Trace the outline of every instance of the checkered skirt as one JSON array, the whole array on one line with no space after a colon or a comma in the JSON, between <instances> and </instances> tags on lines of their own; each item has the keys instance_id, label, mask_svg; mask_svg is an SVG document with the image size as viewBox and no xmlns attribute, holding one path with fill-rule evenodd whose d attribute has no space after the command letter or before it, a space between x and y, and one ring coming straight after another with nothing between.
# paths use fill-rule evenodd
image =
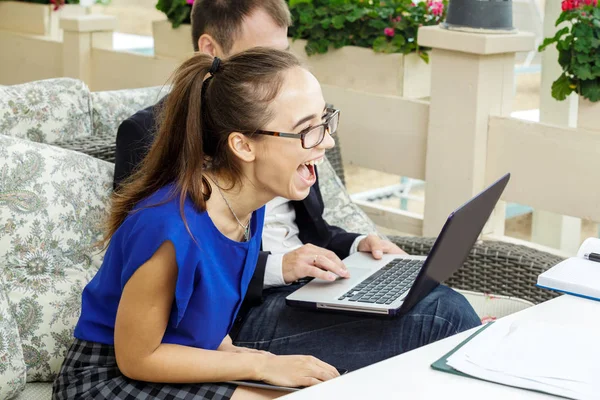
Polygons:
<instances>
[{"instance_id":1,"label":"checkered skirt","mask_svg":"<svg viewBox=\"0 0 600 400\"><path fill-rule=\"evenodd\" d=\"M191 400L210 399L215 400L230 399L235 389L235 385L210 383L198 384L158 384L133 380L124 376L118 368L113 346L75 339L67 355L53 386L53 400L91 399L100 400L125 400L142 399L175 400Z\"/></svg>"}]
</instances>

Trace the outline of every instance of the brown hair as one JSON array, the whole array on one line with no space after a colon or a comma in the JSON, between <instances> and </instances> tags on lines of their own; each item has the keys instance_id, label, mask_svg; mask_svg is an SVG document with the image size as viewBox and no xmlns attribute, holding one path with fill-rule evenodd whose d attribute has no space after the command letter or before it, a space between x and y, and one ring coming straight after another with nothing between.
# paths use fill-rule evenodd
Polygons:
<instances>
[{"instance_id":1,"label":"brown hair","mask_svg":"<svg viewBox=\"0 0 600 400\"><path fill-rule=\"evenodd\" d=\"M106 244L137 203L168 184L174 183L179 194L182 218L184 201L188 196L200 211L204 211L210 194L210 188L203 175L205 170L217 172L231 183L241 183L241 167L228 145L228 138L231 132L240 132L252 138L255 131L264 128L274 117L269 106L280 90L284 80L284 72L301 64L290 52L264 48L255 48L242 52L220 63L220 67L205 85L205 78L214 62L211 56L199 53L182 64L174 74L172 88L162 108L157 137L140 167L113 196L113 202L105 238Z\"/></svg>"},{"instance_id":2,"label":"brown hair","mask_svg":"<svg viewBox=\"0 0 600 400\"><path fill-rule=\"evenodd\" d=\"M284 0L195 0L191 13L192 37L194 50L198 51L198 40L204 33L209 34L216 40L223 50L225 54L228 54L239 34L243 20L257 9L263 8L279 27L288 27L292 24L289 8Z\"/></svg>"}]
</instances>

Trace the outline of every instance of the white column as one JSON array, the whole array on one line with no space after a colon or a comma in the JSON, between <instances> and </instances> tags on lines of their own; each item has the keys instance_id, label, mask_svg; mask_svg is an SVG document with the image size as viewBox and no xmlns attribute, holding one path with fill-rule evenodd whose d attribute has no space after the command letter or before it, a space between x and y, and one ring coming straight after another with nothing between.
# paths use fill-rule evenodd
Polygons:
<instances>
[{"instance_id":1,"label":"white column","mask_svg":"<svg viewBox=\"0 0 600 400\"><path fill-rule=\"evenodd\" d=\"M430 112L427 145L425 209L423 231L423 236L437 236L449 213L485 187L485 172L487 148L488 120L490 115L510 116L514 87L515 52L528 51L534 48L534 36L530 33L504 34L480 34L451 31L436 27L424 27L419 30L419 45L433 48L431 53L432 73ZM483 233L503 234L504 226L504 204L500 204Z\"/></svg>"},{"instance_id":2,"label":"white column","mask_svg":"<svg viewBox=\"0 0 600 400\"><path fill-rule=\"evenodd\" d=\"M542 55L542 62L540 102L540 122L556 125L575 127L577 119L577 106L578 98L576 94L571 95L567 100L560 102L551 97L551 84L563 72L558 62L558 53L554 45L545 49ZM581 219L537 210L533 212L532 231L532 241L540 244L558 249L570 254L575 254L581 242ZM544 37L552 37L559 28L555 27L555 23L561 12L561 1L546 1L544 21ZM561 190L561 183L556 181L556 191Z\"/></svg>"},{"instance_id":3,"label":"white column","mask_svg":"<svg viewBox=\"0 0 600 400\"><path fill-rule=\"evenodd\" d=\"M112 32L116 29L117 21L115 17L103 15L84 15L80 16L72 16L60 18L60 26L64 30L63 38L63 72L65 77L70 77L83 80L89 87L91 84L92 52L93 47L112 47Z\"/></svg>"}]
</instances>

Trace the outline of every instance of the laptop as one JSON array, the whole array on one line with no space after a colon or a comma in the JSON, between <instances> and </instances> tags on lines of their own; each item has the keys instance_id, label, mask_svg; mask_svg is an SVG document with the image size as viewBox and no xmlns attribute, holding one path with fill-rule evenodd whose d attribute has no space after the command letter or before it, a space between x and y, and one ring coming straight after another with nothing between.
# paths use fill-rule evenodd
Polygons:
<instances>
[{"instance_id":1,"label":"laptop","mask_svg":"<svg viewBox=\"0 0 600 400\"><path fill-rule=\"evenodd\" d=\"M510 179L510 173L501 178L449 215L428 256L386 255L380 260L373 259L370 253L356 252L343 260L350 273L351 277L347 279L340 278L333 282L317 279L313 279L302 287L286 297L286 303L291 306L334 311L385 315L390 316L403 315L455 272L462 266Z\"/></svg>"}]
</instances>

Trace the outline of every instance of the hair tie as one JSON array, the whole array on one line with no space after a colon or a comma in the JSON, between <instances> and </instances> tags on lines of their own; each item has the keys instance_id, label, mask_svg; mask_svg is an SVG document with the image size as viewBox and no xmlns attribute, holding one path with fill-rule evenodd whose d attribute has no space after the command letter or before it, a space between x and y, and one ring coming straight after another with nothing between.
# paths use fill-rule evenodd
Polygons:
<instances>
[{"instance_id":1,"label":"hair tie","mask_svg":"<svg viewBox=\"0 0 600 400\"><path fill-rule=\"evenodd\" d=\"M215 56L213 60L213 62L208 72L211 76L215 75L218 71L221 64L221 60L220 58Z\"/></svg>"}]
</instances>

